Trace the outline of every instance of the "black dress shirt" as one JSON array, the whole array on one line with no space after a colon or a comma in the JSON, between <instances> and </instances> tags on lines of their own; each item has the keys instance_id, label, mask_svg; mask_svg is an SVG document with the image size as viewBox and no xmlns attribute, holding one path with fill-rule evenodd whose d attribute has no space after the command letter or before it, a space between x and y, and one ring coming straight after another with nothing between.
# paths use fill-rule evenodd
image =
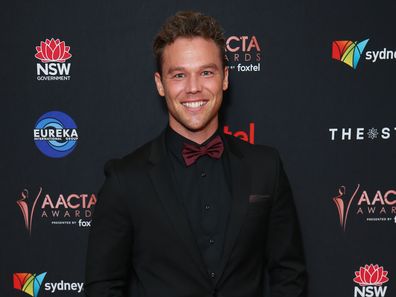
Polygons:
<instances>
[{"instance_id":1,"label":"black dress shirt","mask_svg":"<svg viewBox=\"0 0 396 297\"><path fill-rule=\"evenodd\" d=\"M231 202L231 198L229 180L229 172L227 160L227 153L225 150L220 159L214 159L206 155L200 157L195 163L188 167L186 166L182 155L182 151L184 143L199 145L183 137L168 127L166 138L166 143L168 151L169 159L173 169L173 177L179 196L179 200L183 205L189 220L191 229L195 237L203 259L206 265L209 274L213 280L216 280L219 264L223 254L223 249L228 218ZM201 145L205 145L218 135L224 137L219 130Z\"/></svg>"}]
</instances>

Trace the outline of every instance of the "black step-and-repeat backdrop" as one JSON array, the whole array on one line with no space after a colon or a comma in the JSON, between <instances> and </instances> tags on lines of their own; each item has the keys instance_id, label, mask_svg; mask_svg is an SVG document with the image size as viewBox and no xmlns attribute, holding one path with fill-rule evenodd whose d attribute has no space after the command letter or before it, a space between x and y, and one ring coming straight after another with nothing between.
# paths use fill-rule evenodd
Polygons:
<instances>
[{"instance_id":1,"label":"black step-and-repeat backdrop","mask_svg":"<svg viewBox=\"0 0 396 297\"><path fill-rule=\"evenodd\" d=\"M162 99L156 93L153 80L154 64L151 48L153 37L165 19L179 10L194 9L214 16L223 24L227 38L227 59L230 67L231 83L222 112L224 131L251 143L272 145L280 150L294 191L303 233L312 297L396 297L396 185L395 170L396 162L395 78L396 68L395 1L258 1L175 1L134 0L129 1L18 1L3 3L1 10L1 117L3 132L1 151L1 249L0 296L83 296L84 268L87 239L98 191L104 179L103 166L107 159L123 156L158 134L166 124L167 116Z\"/></svg>"}]
</instances>

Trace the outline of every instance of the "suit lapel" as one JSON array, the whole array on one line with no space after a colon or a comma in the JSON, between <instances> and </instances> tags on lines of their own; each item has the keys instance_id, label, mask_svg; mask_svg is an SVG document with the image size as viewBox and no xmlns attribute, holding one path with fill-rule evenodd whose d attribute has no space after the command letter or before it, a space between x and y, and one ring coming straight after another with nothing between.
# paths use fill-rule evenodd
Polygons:
<instances>
[{"instance_id":1,"label":"suit lapel","mask_svg":"<svg viewBox=\"0 0 396 297\"><path fill-rule=\"evenodd\" d=\"M243 155L240 150L236 147L236 143L230 138L226 137L225 145L228 152L228 160L231 183L231 194L232 198L231 207L226 232L223 256L220 262L219 273L217 280L217 282L220 280L237 239L240 230L248 207L248 197L250 190L250 183L251 179L250 172L248 165L244 162Z\"/></svg>"},{"instance_id":2,"label":"suit lapel","mask_svg":"<svg viewBox=\"0 0 396 297\"><path fill-rule=\"evenodd\" d=\"M178 197L179 193L175 190L175 184L171 172L171 167L166 153L165 138L165 133L162 133L152 144L150 158L149 160L153 165L149 173L149 175L160 200L173 226L187 250L190 254L194 262L200 271L203 278L208 282L208 274L193 233L185 210Z\"/></svg>"}]
</instances>

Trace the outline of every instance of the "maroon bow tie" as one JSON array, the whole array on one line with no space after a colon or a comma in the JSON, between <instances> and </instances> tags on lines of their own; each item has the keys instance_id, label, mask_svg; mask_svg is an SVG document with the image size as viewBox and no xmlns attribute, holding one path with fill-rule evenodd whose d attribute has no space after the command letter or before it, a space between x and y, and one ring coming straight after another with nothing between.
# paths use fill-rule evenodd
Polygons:
<instances>
[{"instance_id":1,"label":"maroon bow tie","mask_svg":"<svg viewBox=\"0 0 396 297\"><path fill-rule=\"evenodd\" d=\"M207 155L211 157L219 160L224 150L223 142L220 136L217 136L205 145L201 146L194 145L185 143L182 152L183 158L187 167L195 163L200 156Z\"/></svg>"}]
</instances>

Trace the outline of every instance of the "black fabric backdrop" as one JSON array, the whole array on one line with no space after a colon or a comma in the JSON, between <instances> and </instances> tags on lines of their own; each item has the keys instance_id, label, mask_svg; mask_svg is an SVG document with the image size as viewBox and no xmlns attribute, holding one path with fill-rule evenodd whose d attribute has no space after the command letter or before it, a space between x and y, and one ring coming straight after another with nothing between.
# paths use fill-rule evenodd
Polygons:
<instances>
[{"instance_id":1,"label":"black fabric backdrop","mask_svg":"<svg viewBox=\"0 0 396 297\"><path fill-rule=\"evenodd\" d=\"M280 151L294 191L303 234L310 280L309 287L311 297L355 296L355 271L367 264L378 264L388 272L386 297L396 296L395 230L396 226L395 173L395 98L396 43L394 10L396 6L394 1L235 1L133 1L17 1L1 4L1 118L4 135L1 147L1 261L0 296L27 296L14 288L13 273L47 273L38 296L71 296L84 293L71 290L60 290L60 283L83 283L85 253L88 233L90 217L81 205L76 208L85 214L77 218L74 210L55 203L61 193L65 198L72 194L96 194L103 181L103 164L110 158L121 157L157 135L166 124L167 116L162 100L157 94L153 82L154 62L151 49L153 37L165 19L179 10L195 9L216 17L225 28L226 36L246 36L248 44L254 35L261 50L227 52L231 68L230 89L226 94L222 112L223 124L232 132L242 131L251 136L254 128L254 143L276 146ZM37 120L45 113L53 110L65 112L76 122L79 137L76 149L64 158L51 158L40 152L35 145L32 133ZM70 47L70 81L38 81L36 72L37 64L45 65L34 57L38 45L46 39L58 38ZM356 69L331 58L333 40L361 41L370 38ZM41 186L42 190L34 212L30 236L17 203L24 189L30 191L27 201L30 211ZM351 205L345 229L341 226L334 198L339 195L339 188L345 185L344 204L360 185ZM376 52L386 49L395 55L375 62L365 59L368 51ZM366 202L357 203L365 192L371 204L377 192L376 209L369 214ZM260 64L260 71L237 71L239 65ZM233 38L230 43L233 49L243 44ZM53 293L45 283L59 284ZM388 197L388 205L381 205L381 197ZM52 217L54 210L60 211L61 217ZM48 203L47 193L53 202L53 210ZM331 128L338 129L332 138ZM235 61L235 53L239 54L240 61ZM372 127L380 133L376 138ZM82 201L81 196L70 201ZM62 217L69 210L70 217Z\"/></svg>"}]
</instances>

